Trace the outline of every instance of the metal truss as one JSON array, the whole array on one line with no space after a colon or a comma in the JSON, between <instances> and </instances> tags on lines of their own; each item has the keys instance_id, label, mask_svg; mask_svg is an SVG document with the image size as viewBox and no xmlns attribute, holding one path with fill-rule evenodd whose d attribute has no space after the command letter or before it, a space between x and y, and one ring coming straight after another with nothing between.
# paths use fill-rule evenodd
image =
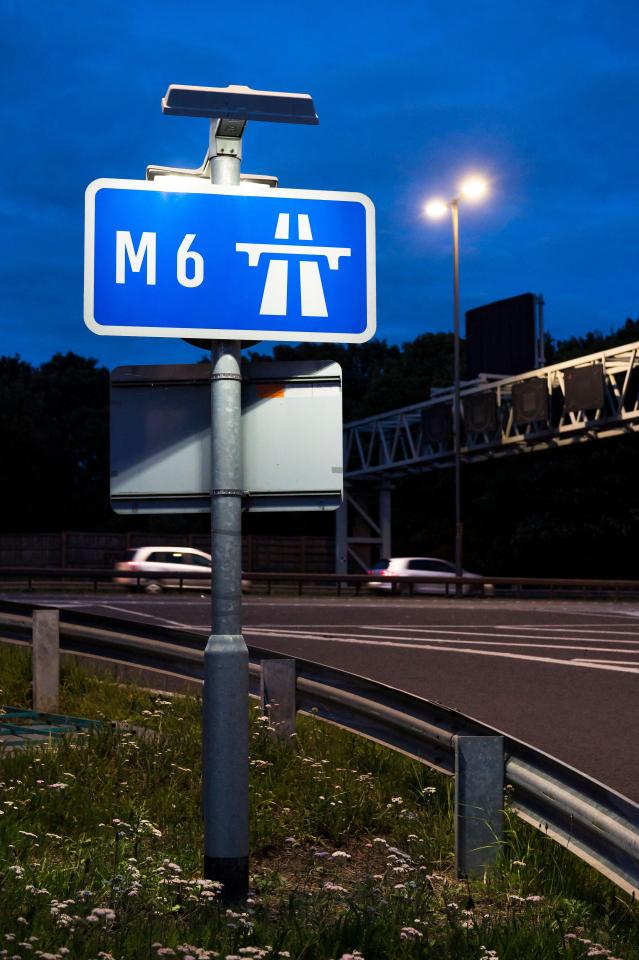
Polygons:
<instances>
[{"instance_id":1,"label":"metal truss","mask_svg":"<svg viewBox=\"0 0 639 960\"><path fill-rule=\"evenodd\" d=\"M367 497L365 503L361 498L363 491L358 491L359 497L356 498L352 490L345 489L343 503L336 512L336 573L345 574L352 568L366 573L378 558L391 556L391 496L392 484L383 480L375 486L374 495Z\"/></svg>"},{"instance_id":2,"label":"metal truss","mask_svg":"<svg viewBox=\"0 0 639 960\"><path fill-rule=\"evenodd\" d=\"M639 341L514 376L495 380L461 384L461 454L463 462L468 463L519 453L536 451L639 431ZM430 400L350 423L344 425L345 459L345 475L347 479L389 479L453 466L453 433L445 429L438 440L429 435L425 422L434 407L451 408L452 388L440 392ZM602 379L601 401L596 409L578 410L566 402L566 379L575 375L570 372L600 364ZM539 420L516 420L513 404L513 388L533 380L543 382L547 398L547 414ZM472 429L471 407L478 404L476 398L484 398L485 405L494 411L492 429Z\"/></svg>"}]
</instances>

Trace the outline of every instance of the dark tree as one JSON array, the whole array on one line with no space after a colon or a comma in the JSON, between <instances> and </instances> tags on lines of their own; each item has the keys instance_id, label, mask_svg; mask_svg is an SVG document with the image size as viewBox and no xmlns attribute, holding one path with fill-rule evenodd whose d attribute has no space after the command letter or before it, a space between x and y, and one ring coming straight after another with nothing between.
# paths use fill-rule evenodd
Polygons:
<instances>
[{"instance_id":1,"label":"dark tree","mask_svg":"<svg viewBox=\"0 0 639 960\"><path fill-rule=\"evenodd\" d=\"M3 452L3 469L0 473L0 506L3 530L49 530L75 528L106 522L109 516L108 495L108 370L97 366L97 361L69 354L57 354L37 369L17 357L0 359L0 435Z\"/></svg>"},{"instance_id":2,"label":"dark tree","mask_svg":"<svg viewBox=\"0 0 639 960\"><path fill-rule=\"evenodd\" d=\"M555 576L639 576L639 496L636 481L639 470L639 436L631 435L468 466L463 469L465 566L489 574ZM92 360L67 352L35 367L16 356L0 358L0 532L134 529L171 532L206 531L208 516L131 518L114 516L109 507L108 371ZM335 360L342 366L345 422L428 399L432 388L452 383L452 335L424 334L399 347L378 339L362 345L308 344L275 347L274 360ZM451 557L453 542L453 473L448 470L398 481L393 500L394 552ZM547 362L554 363L639 340L639 320L630 320L607 336L597 331L558 342L547 336ZM303 513L292 515L247 515L244 530L280 534L333 533L332 516ZM253 350L248 359L269 359Z\"/></svg>"}]
</instances>

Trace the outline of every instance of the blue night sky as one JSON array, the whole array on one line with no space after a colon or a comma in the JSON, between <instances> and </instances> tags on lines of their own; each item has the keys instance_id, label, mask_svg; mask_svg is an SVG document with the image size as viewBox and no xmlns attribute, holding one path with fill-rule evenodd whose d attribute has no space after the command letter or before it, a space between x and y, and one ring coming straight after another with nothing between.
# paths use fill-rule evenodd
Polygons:
<instances>
[{"instance_id":1,"label":"blue night sky","mask_svg":"<svg viewBox=\"0 0 639 960\"><path fill-rule=\"evenodd\" d=\"M245 134L243 171L278 174L282 186L360 191L371 196L377 211L378 275L378 336L395 343L451 327L451 248L449 224L425 221L420 210L431 194L452 195L462 174L477 170L492 177L492 194L482 206L464 206L461 213L461 309L530 290L546 296L546 325L555 337L610 329L639 314L638 289L639 6L635 0L551 0L489 0L451 5L447 0L397 3L291 2L225 4L72 0L59 4L2 0L2 63L0 214L2 221L0 352L40 362L58 351L72 350L106 364L195 361L198 352L180 341L96 336L84 327L82 316L83 203L85 186L96 177L143 178L146 163L198 166L206 149L207 121L163 116L159 104L169 82L206 85L248 84L254 88L311 92L321 121L317 128L252 123Z\"/></svg>"}]
</instances>

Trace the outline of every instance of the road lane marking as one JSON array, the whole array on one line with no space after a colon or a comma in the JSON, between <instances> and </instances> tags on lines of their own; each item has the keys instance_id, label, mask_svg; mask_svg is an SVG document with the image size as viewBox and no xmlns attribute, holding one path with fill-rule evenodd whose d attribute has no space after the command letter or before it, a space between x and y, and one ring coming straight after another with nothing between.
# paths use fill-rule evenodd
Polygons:
<instances>
[{"instance_id":1,"label":"road lane marking","mask_svg":"<svg viewBox=\"0 0 639 960\"><path fill-rule=\"evenodd\" d=\"M402 641L390 641L383 637L376 639L366 639L351 637L332 637L320 636L302 632L296 633L290 633L259 631L260 635L272 639L279 637L283 639L305 639L325 641L337 640L348 645L362 645L427 651L460 653L472 655L493 657L539 663L547 663L572 667L578 667L608 670L627 673L639 673L639 661L636 668L608 665L604 662L593 662L571 659L564 659L479 649L470 647L461 647L437 646L431 640L423 643L410 643ZM259 633L249 629L245 633Z\"/></svg>"},{"instance_id":2,"label":"road lane marking","mask_svg":"<svg viewBox=\"0 0 639 960\"><path fill-rule=\"evenodd\" d=\"M137 616L144 617L159 621L164 624L165 624L191 630L194 629L192 625L186 624L166 618L160 617L153 614L140 611L135 611ZM109 609L130 614L131 610L111 604L102 604L104 609Z\"/></svg>"},{"instance_id":3,"label":"road lane marking","mask_svg":"<svg viewBox=\"0 0 639 960\"><path fill-rule=\"evenodd\" d=\"M320 624L318 628L325 630L330 629L350 629L354 628L363 629L396 630L395 631L411 629L425 631L465 629L472 628L472 630L491 629L517 629L524 630L538 628L531 625L523 625L504 627L504 625L478 624L475 628L470 624L462 623L458 625L448 622L439 624L435 623L428 626L421 626L416 624L408 623L397 625L374 623L332 622ZM612 625L605 628L614 633L618 632L639 638L639 629L631 631L617 631ZM601 627L596 627L586 629L586 632L599 632ZM576 632L584 628L578 627L567 628ZM273 627L278 625L270 622L265 627ZM541 627L538 629L555 629L550 627ZM289 623L283 626L294 628ZM250 624L250 626L259 626L259 624ZM559 630L564 628L555 628Z\"/></svg>"},{"instance_id":4,"label":"road lane marking","mask_svg":"<svg viewBox=\"0 0 639 960\"><path fill-rule=\"evenodd\" d=\"M593 663L600 664L614 664L633 665L637 665L637 661L619 660L588 658L572 658L575 662L579 662L585 664L589 664Z\"/></svg>"},{"instance_id":5,"label":"road lane marking","mask_svg":"<svg viewBox=\"0 0 639 960\"><path fill-rule=\"evenodd\" d=\"M473 644L486 646L507 647L521 647L535 649L543 649L611 653L631 653L636 652L639 656L639 638L636 650L607 646L597 647L555 643L551 644L514 642L486 639L456 639L452 637L428 637L423 640L410 636L399 637L392 640L381 634L335 634L305 631L302 633L294 628L256 627L252 625L244 628L245 633L257 633L273 636L289 637L296 638L303 635L306 639L333 640L344 641L366 639L385 641L392 646L397 646L401 640L414 640L417 647L422 647L429 643ZM595 639L589 640L590 644L596 643ZM626 643L631 641L620 641Z\"/></svg>"},{"instance_id":6,"label":"road lane marking","mask_svg":"<svg viewBox=\"0 0 639 960\"><path fill-rule=\"evenodd\" d=\"M620 635L634 636L639 637L639 630L630 631L622 630L617 630L614 624L601 625L596 627L572 626L559 627L535 625L495 625L493 629L500 630L512 629L517 630L546 630L550 632L575 632L598 633L605 631Z\"/></svg>"},{"instance_id":7,"label":"road lane marking","mask_svg":"<svg viewBox=\"0 0 639 960\"><path fill-rule=\"evenodd\" d=\"M533 646L544 646L544 644L539 644L535 642L544 639L551 640L556 639L552 636L500 633L499 635L479 629L460 629L447 625L443 627L418 627L411 625L406 625L401 627L377 625L373 624L367 625L358 625L350 624L345 627L352 629L370 629L390 631L410 631L414 633L424 633L428 634L435 633L456 636L483 637L494 637L496 642L500 642L502 637L510 637L514 639L536 641L532 644L522 644ZM586 643L606 642L602 637L580 637L574 638L570 637L564 639L579 640ZM616 642L624 644L639 643L639 631L631 634L621 634L633 636L634 640L612 640L609 642ZM554 643L547 646L556 646ZM322 624L323 629L327 626Z\"/></svg>"},{"instance_id":8,"label":"road lane marking","mask_svg":"<svg viewBox=\"0 0 639 960\"><path fill-rule=\"evenodd\" d=\"M124 598L115 605L106 600L73 600L58 602L58 606L67 608L80 607L100 607L127 613L136 612L139 616L150 617L168 624L189 629L205 629L202 625L186 623L141 610L141 606L178 603L182 606L203 606L199 600L193 599L176 601L169 598L144 599L140 598ZM462 636L492 637L494 634L477 629L463 630L449 624L436 625L432 627L420 627L411 625L399 626L390 626L375 624L364 624L340 623L321 625L324 630L341 628L362 630L371 629L390 631L410 631L416 633L441 633ZM526 624L528 625L495 625L487 629L500 631L499 636L533 640L554 638L532 635L527 637L521 630L544 630L556 632L586 632L601 633L602 627L555 627ZM618 630L612 625L606 625L605 629L616 637L631 636L636 640L616 640L621 644L639 643L639 632ZM595 638L581 637L582 642L604 642L602 637ZM504 630L516 630L521 632L508 634ZM274 628L270 624L267 629Z\"/></svg>"}]
</instances>

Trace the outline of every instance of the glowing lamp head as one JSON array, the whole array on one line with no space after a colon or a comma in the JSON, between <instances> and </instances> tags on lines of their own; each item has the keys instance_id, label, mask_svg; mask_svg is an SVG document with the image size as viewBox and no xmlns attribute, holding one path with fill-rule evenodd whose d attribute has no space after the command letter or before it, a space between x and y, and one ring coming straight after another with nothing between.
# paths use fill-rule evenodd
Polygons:
<instances>
[{"instance_id":1,"label":"glowing lamp head","mask_svg":"<svg viewBox=\"0 0 639 960\"><path fill-rule=\"evenodd\" d=\"M483 177L474 175L466 178L460 186L460 196L469 201L477 201L483 198L488 193L488 181Z\"/></svg>"},{"instance_id":2,"label":"glowing lamp head","mask_svg":"<svg viewBox=\"0 0 639 960\"><path fill-rule=\"evenodd\" d=\"M424 206L424 211L427 217L431 219L439 219L447 213L448 205L441 199L432 199Z\"/></svg>"}]
</instances>

